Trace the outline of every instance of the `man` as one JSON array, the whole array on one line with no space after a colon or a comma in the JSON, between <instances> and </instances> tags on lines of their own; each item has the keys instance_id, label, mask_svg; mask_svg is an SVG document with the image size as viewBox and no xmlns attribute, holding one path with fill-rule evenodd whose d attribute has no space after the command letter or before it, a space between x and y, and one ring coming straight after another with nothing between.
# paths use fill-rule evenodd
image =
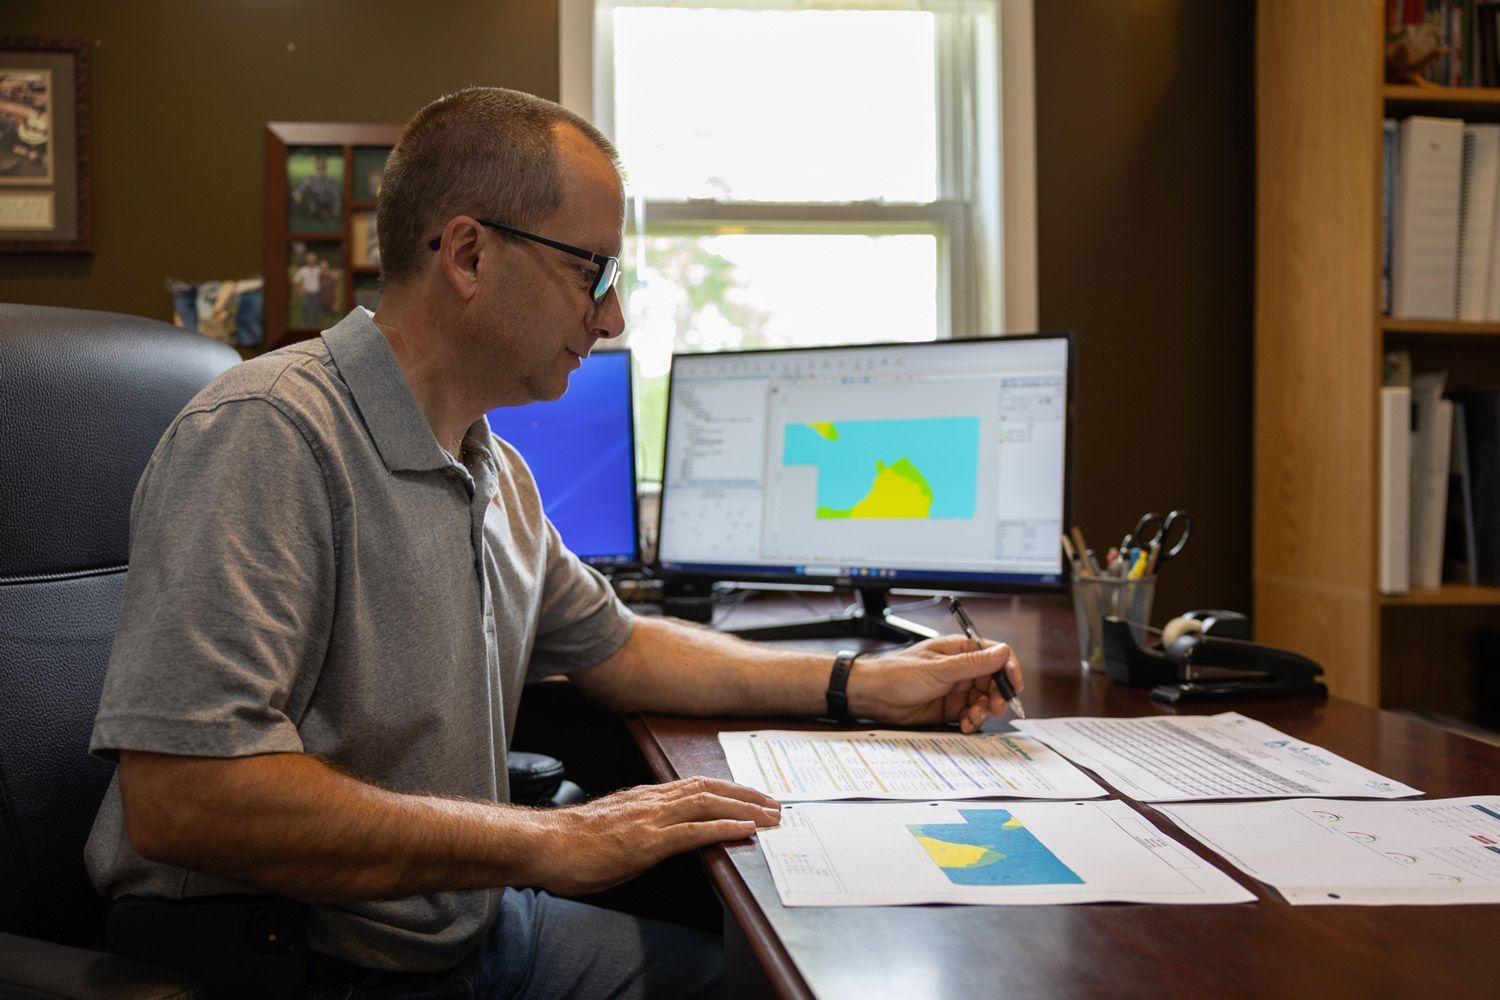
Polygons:
<instances>
[{"instance_id":1,"label":"man","mask_svg":"<svg viewBox=\"0 0 1500 1000\"><path fill-rule=\"evenodd\" d=\"M357 310L318 339L240 365L198 395L163 438L135 496L130 574L92 748L120 762L87 849L91 874L103 892L172 899L252 890L310 902L307 939L323 970L416 990L458 975L484 995L692 995L714 990L722 965L712 938L557 898L613 886L674 853L745 837L778 821L776 801L728 781L694 779L625 790L570 809L532 810L507 806L505 754L524 680L564 672L587 694L623 712L823 714L832 670L827 654L762 648L676 621L632 617L601 578L564 549L516 452L490 434L482 416L493 407L557 398L598 340L618 336L625 325L614 287L624 204L613 148L594 128L554 104L511 91L473 88L435 102L409 122L387 166L378 214L385 287L378 317ZM1019 688L1021 667L1004 645L974 652L957 636L855 661L846 683L852 713L897 724L957 720L968 732L1005 707L989 676L1005 668Z\"/></svg>"},{"instance_id":2,"label":"man","mask_svg":"<svg viewBox=\"0 0 1500 1000\"><path fill-rule=\"evenodd\" d=\"M303 179L291 193L294 208L319 221L337 220L341 214L341 194L338 184L327 175L327 161L324 155L314 154L314 174Z\"/></svg>"},{"instance_id":3,"label":"man","mask_svg":"<svg viewBox=\"0 0 1500 1000\"><path fill-rule=\"evenodd\" d=\"M321 280L321 271L319 258L314 251L306 251L303 263L292 275L293 282L300 292L300 327L305 328L314 328L320 321L322 315Z\"/></svg>"}]
</instances>

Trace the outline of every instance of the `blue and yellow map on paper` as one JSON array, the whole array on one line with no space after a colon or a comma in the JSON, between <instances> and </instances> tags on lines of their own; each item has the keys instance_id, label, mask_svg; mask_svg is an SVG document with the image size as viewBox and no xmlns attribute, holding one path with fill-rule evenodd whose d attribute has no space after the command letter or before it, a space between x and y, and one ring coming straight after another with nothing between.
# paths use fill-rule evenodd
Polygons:
<instances>
[{"instance_id":1,"label":"blue and yellow map on paper","mask_svg":"<svg viewBox=\"0 0 1500 1000\"><path fill-rule=\"evenodd\" d=\"M887 419L787 424L782 458L785 465L814 465L817 469L816 517L820 519L852 518L953 519L973 518L976 505L980 421L976 416L915 419Z\"/></svg>"},{"instance_id":2,"label":"blue and yellow map on paper","mask_svg":"<svg viewBox=\"0 0 1500 1000\"><path fill-rule=\"evenodd\" d=\"M1007 809L959 810L965 822L954 824L910 824L906 827L950 881L958 885L985 886L1082 884L1083 880L1028 830Z\"/></svg>"}]
</instances>

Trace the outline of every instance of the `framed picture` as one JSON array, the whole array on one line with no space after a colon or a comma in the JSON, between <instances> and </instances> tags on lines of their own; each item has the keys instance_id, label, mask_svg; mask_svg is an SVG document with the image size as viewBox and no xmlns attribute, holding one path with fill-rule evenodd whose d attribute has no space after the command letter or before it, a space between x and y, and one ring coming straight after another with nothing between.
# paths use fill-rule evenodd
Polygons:
<instances>
[{"instance_id":1,"label":"framed picture","mask_svg":"<svg viewBox=\"0 0 1500 1000\"><path fill-rule=\"evenodd\" d=\"M354 173L353 196L356 202L375 202L379 195L385 162L390 152L389 147L356 147L353 152Z\"/></svg>"},{"instance_id":2,"label":"framed picture","mask_svg":"<svg viewBox=\"0 0 1500 1000\"><path fill-rule=\"evenodd\" d=\"M379 249L376 225L376 215L374 211L365 210L352 213L350 230L351 234L350 250L351 262L357 268L379 269Z\"/></svg>"},{"instance_id":3,"label":"framed picture","mask_svg":"<svg viewBox=\"0 0 1500 1000\"><path fill-rule=\"evenodd\" d=\"M0 252L48 252L81 253L92 252L92 222L89 165L89 49L82 39L45 40L0 36Z\"/></svg>"},{"instance_id":4,"label":"framed picture","mask_svg":"<svg viewBox=\"0 0 1500 1000\"><path fill-rule=\"evenodd\" d=\"M371 306L379 297L379 253L376 238L376 206L385 163L400 133L401 126L380 124L270 122L266 127L265 273L271 277L264 288L264 348L271 349L313 336L335 324L356 305Z\"/></svg>"},{"instance_id":5,"label":"framed picture","mask_svg":"<svg viewBox=\"0 0 1500 1000\"><path fill-rule=\"evenodd\" d=\"M287 325L293 329L318 331L333 325L344 315L346 276L344 249L342 243L296 242L290 244L286 271L288 283L290 312Z\"/></svg>"},{"instance_id":6,"label":"framed picture","mask_svg":"<svg viewBox=\"0 0 1500 1000\"><path fill-rule=\"evenodd\" d=\"M309 233L340 233L344 226L344 160L340 148L305 147L289 151L286 160L288 200L288 231L294 234Z\"/></svg>"},{"instance_id":7,"label":"framed picture","mask_svg":"<svg viewBox=\"0 0 1500 1000\"><path fill-rule=\"evenodd\" d=\"M380 279L378 275L355 273L352 278L354 305L362 307L372 313L377 313L381 297Z\"/></svg>"}]
</instances>

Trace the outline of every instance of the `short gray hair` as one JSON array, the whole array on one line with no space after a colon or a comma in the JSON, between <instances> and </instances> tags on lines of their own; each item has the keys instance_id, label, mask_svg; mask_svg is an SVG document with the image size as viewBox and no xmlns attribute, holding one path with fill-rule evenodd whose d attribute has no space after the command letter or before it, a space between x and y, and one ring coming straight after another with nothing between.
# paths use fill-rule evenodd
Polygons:
<instances>
[{"instance_id":1,"label":"short gray hair","mask_svg":"<svg viewBox=\"0 0 1500 1000\"><path fill-rule=\"evenodd\" d=\"M564 125L577 129L619 169L619 155L612 143L589 122L558 104L523 92L495 87L471 87L439 99L424 107L406 125L386 164L378 197L377 226L383 285L390 286L415 278L429 250L427 244L455 214L481 215L526 230L561 207L555 129Z\"/></svg>"}]
</instances>

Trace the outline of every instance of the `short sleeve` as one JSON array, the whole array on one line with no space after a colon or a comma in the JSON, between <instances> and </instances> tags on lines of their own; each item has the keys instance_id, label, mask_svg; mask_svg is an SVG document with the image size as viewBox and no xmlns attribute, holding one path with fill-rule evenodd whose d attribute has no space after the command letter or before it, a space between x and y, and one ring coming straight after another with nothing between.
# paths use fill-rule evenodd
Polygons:
<instances>
[{"instance_id":1,"label":"short sleeve","mask_svg":"<svg viewBox=\"0 0 1500 1000\"><path fill-rule=\"evenodd\" d=\"M221 402L212 409L184 414L159 445L136 492L131 519L130 565L117 629L90 750L108 758L121 748L194 756L234 756L303 750L295 722L298 704L305 705L327 651L333 611L336 553L328 492L319 458L301 431L269 401L255 397Z\"/></svg>"},{"instance_id":2,"label":"short sleeve","mask_svg":"<svg viewBox=\"0 0 1500 1000\"><path fill-rule=\"evenodd\" d=\"M616 652L628 638L634 626L634 614L618 599L608 581L596 570L581 562L564 544L555 526L548 519L545 524L546 538L546 562L544 592L537 635L528 672L529 679L567 673L595 665Z\"/></svg>"}]
</instances>

